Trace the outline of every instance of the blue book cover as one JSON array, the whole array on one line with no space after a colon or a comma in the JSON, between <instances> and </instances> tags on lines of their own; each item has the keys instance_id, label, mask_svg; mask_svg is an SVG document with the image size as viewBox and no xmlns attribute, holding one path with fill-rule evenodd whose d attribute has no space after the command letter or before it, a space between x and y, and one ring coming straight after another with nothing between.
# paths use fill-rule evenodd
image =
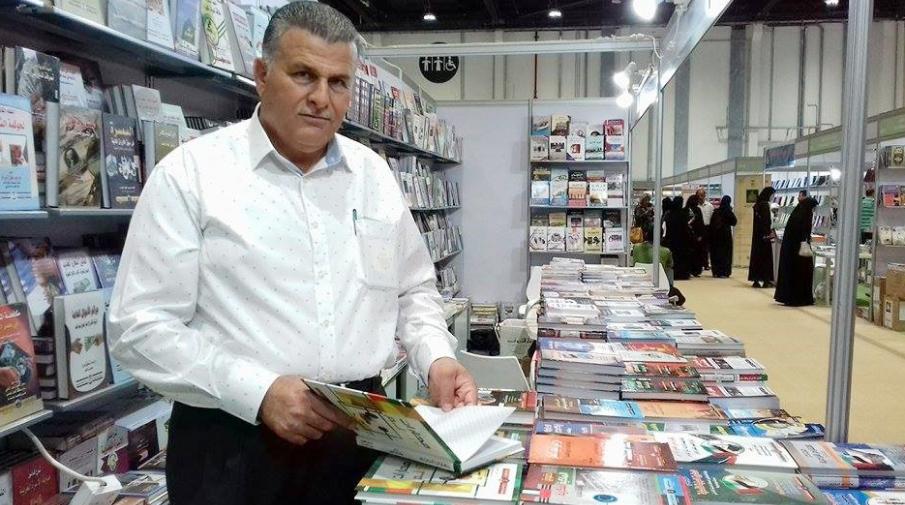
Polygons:
<instances>
[{"instance_id":1,"label":"blue book cover","mask_svg":"<svg viewBox=\"0 0 905 505\"><path fill-rule=\"evenodd\" d=\"M0 209L9 211L36 210L40 207L31 107L28 97L4 94L0 94Z\"/></svg>"}]
</instances>

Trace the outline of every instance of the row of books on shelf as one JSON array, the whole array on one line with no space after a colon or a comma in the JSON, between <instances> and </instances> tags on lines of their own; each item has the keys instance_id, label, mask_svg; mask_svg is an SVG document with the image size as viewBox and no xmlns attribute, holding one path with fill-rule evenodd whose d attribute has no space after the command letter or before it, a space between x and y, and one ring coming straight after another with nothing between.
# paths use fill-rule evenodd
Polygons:
<instances>
[{"instance_id":1,"label":"row of books on shelf","mask_svg":"<svg viewBox=\"0 0 905 505\"><path fill-rule=\"evenodd\" d=\"M803 190L808 189L812 190L824 187L829 187L832 183L832 178L827 175L811 175L809 176L793 177L781 179L773 180L772 185L776 190L793 189Z\"/></svg>"},{"instance_id":2,"label":"row of books on shelf","mask_svg":"<svg viewBox=\"0 0 905 505\"><path fill-rule=\"evenodd\" d=\"M881 168L900 169L905 168L905 146L899 145L894 146L889 146L885 147L881 150L880 157Z\"/></svg>"},{"instance_id":3,"label":"row of books on shelf","mask_svg":"<svg viewBox=\"0 0 905 505\"><path fill-rule=\"evenodd\" d=\"M346 113L346 119L356 124L361 125L396 140L439 155L449 159L462 160L463 139L456 135L455 127L438 117L423 101L419 94L403 86L398 87L379 78L377 66L366 60L362 60L357 70L354 88L352 92L352 103Z\"/></svg>"},{"instance_id":4,"label":"row of books on shelf","mask_svg":"<svg viewBox=\"0 0 905 505\"><path fill-rule=\"evenodd\" d=\"M885 207L900 207L905 206L905 199L903 199L903 194L905 194L905 186L884 184L879 186L879 191L881 198L879 201L880 206Z\"/></svg>"},{"instance_id":5,"label":"row of books on shelf","mask_svg":"<svg viewBox=\"0 0 905 505\"><path fill-rule=\"evenodd\" d=\"M833 215L825 213L819 213L815 212L812 221L812 228L816 234L818 229L824 229L832 226L834 222ZM791 212L786 212L784 213L779 213L777 217L773 221L774 228L784 228L788 222L791 216Z\"/></svg>"},{"instance_id":6,"label":"row of books on shelf","mask_svg":"<svg viewBox=\"0 0 905 505\"><path fill-rule=\"evenodd\" d=\"M254 70L254 59L262 55L264 33L269 22L272 8L279 4L272 4L270 9L262 8L252 2L239 2L231 0L170 0L160 1L138 0L90 0L75 2L67 0L56 0L55 6L69 13L84 19L107 27L124 35L159 46L161 50L170 52L225 70L252 77Z\"/></svg>"},{"instance_id":7,"label":"row of books on shelf","mask_svg":"<svg viewBox=\"0 0 905 505\"><path fill-rule=\"evenodd\" d=\"M43 206L132 208L136 202L141 184L155 164L178 145L201 134L201 130L190 127L181 107L163 102L158 90L136 85L119 85L103 88L97 63L65 55L60 57L17 46L4 48L4 95L0 95L0 136L0 164L6 175L0 183L0 210L34 210ZM207 122L200 118L191 118L194 126L204 126Z\"/></svg>"},{"instance_id":8,"label":"row of books on shelf","mask_svg":"<svg viewBox=\"0 0 905 505\"><path fill-rule=\"evenodd\" d=\"M623 119L611 119L598 123L591 123L562 114L555 114L551 116L533 116L530 143L530 160L535 161L546 161L625 160L625 125Z\"/></svg>"},{"instance_id":9,"label":"row of books on shelf","mask_svg":"<svg viewBox=\"0 0 905 505\"><path fill-rule=\"evenodd\" d=\"M438 261L454 253L461 251L462 247L462 240L460 228L450 223L445 214L433 213L426 214L420 213L413 216L420 231L433 261Z\"/></svg>"},{"instance_id":10,"label":"row of books on shelf","mask_svg":"<svg viewBox=\"0 0 905 505\"><path fill-rule=\"evenodd\" d=\"M12 362L20 365L16 388L9 388L0 406L0 419L3 423L32 414L43 408L43 400L72 400L114 384L128 383L133 379L109 353L106 317L119 262L119 254L108 248L52 248L48 239L28 238L4 239L0 279L4 305L0 306L7 321L0 336Z\"/></svg>"},{"instance_id":11,"label":"row of books on shelf","mask_svg":"<svg viewBox=\"0 0 905 505\"><path fill-rule=\"evenodd\" d=\"M781 194L774 196L772 202L787 211L793 209L798 204L799 200L798 193L794 194ZM830 207L835 200L831 195L826 194L814 195L808 195L818 201L818 208L826 207Z\"/></svg>"},{"instance_id":12,"label":"row of books on shelf","mask_svg":"<svg viewBox=\"0 0 905 505\"><path fill-rule=\"evenodd\" d=\"M167 492L165 476L166 448L172 404L149 395L141 395L118 400L91 411L57 413L54 417L31 428L53 457L74 470L88 476L115 474L123 487L116 503L124 505L155 505L167 503ZM59 471L35 451L31 441L19 434L10 437L8 447L0 453L0 495L11 504L68 504L81 482Z\"/></svg>"},{"instance_id":13,"label":"row of books on shelf","mask_svg":"<svg viewBox=\"0 0 905 505\"><path fill-rule=\"evenodd\" d=\"M621 211L616 210L606 211L587 211L551 212L545 215L538 214L532 215L528 239L530 251L552 251L586 253L621 253L625 251L625 231L622 226Z\"/></svg>"},{"instance_id":14,"label":"row of books on shelf","mask_svg":"<svg viewBox=\"0 0 905 505\"><path fill-rule=\"evenodd\" d=\"M398 158L388 157L387 161L401 189L409 207L413 209L429 209L449 207L455 207L460 206L459 185L445 179L432 171L428 163L414 156L404 156Z\"/></svg>"},{"instance_id":15,"label":"row of books on shelf","mask_svg":"<svg viewBox=\"0 0 905 505\"><path fill-rule=\"evenodd\" d=\"M532 167L531 176L531 206L564 206L581 208L590 207L621 207L625 205L625 173L608 173L604 170L575 170L540 167Z\"/></svg>"},{"instance_id":16,"label":"row of books on shelf","mask_svg":"<svg viewBox=\"0 0 905 505\"><path fill-rule=\"evenodd\" d=\"M895 226L881 225L877 227L877 240L879 244L886 245L905 246L905 226Z\"/></svg>"},{"instance_id":17,"label":"row of books on shelf","mask_svg":"<svg viewBox=\"0 0 905 505\"><path fill-rule=\"evenodd\" d=\"M446 298L452 297L456 295L460 288L458 276L455 270L451 265L437 270L437 287L440 294Z\"/></svg>"}]
</instances>

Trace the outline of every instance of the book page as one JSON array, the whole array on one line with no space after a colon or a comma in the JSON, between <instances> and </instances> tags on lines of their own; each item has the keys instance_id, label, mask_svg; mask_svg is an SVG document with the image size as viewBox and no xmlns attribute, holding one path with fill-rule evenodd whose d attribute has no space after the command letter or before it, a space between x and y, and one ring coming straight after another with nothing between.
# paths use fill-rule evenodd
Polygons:
<instances>
[{"instance_id":1,"label":"book page","mask_svg":"<svg viewBox=\"0 0 905 505\"><path fill-rule=\"evenodd\" d=\"M487 441L515 410L511 407L472 406L461 407L448 412L443 412L440 408L425 406L418 406L414 408L455 454L460 461L465 461L471 458Z\"/></svg>"}]
</instances>

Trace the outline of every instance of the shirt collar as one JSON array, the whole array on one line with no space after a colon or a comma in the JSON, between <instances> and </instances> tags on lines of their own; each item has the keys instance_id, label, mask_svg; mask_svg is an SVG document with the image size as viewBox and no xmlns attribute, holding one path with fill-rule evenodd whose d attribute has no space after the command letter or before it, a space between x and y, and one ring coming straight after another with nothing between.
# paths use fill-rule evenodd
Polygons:
<instances>
[{"instance_id":1,"label":"shirt collar","mask_svg":"<svg viewBox=\"0 0 905 505\"><path fill-rule=\"evenodd\" d=\"M274 147L263 127L259 117L260 104L258 103L252 116L248 122L249 166L254 170L261 166L262 162L267 156L272 154L285 163L290 164ZM319 170L337 168L350 168L350 164L346 162L346 156L339 140L339 135L335 135L328 146L324 157L318 161L309 173Z\"/></svg>"}]
</instances>

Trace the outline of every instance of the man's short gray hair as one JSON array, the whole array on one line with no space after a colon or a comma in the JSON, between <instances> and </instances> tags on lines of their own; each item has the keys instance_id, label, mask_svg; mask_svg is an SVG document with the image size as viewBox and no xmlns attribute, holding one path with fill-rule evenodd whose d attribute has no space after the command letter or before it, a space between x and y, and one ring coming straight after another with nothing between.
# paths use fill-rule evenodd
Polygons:
<instances>
[{"instance_id":1,"label":"man's short gray hair","mask_svg":"<svg viewBox=\"0 0 905 505\"><path fill-rule=\"evenodd\" d=\"M271 18L264 34L262 51L263 59L268 63L272 62L278 50L280 37L291 28L299 28L307 31L323 39L329 43L351 43L358 56L361 37L352 22L344 15L332 7L328 5L314 1L302 1L291 2L278 9Z\"/></svg>"}]
</instances>

